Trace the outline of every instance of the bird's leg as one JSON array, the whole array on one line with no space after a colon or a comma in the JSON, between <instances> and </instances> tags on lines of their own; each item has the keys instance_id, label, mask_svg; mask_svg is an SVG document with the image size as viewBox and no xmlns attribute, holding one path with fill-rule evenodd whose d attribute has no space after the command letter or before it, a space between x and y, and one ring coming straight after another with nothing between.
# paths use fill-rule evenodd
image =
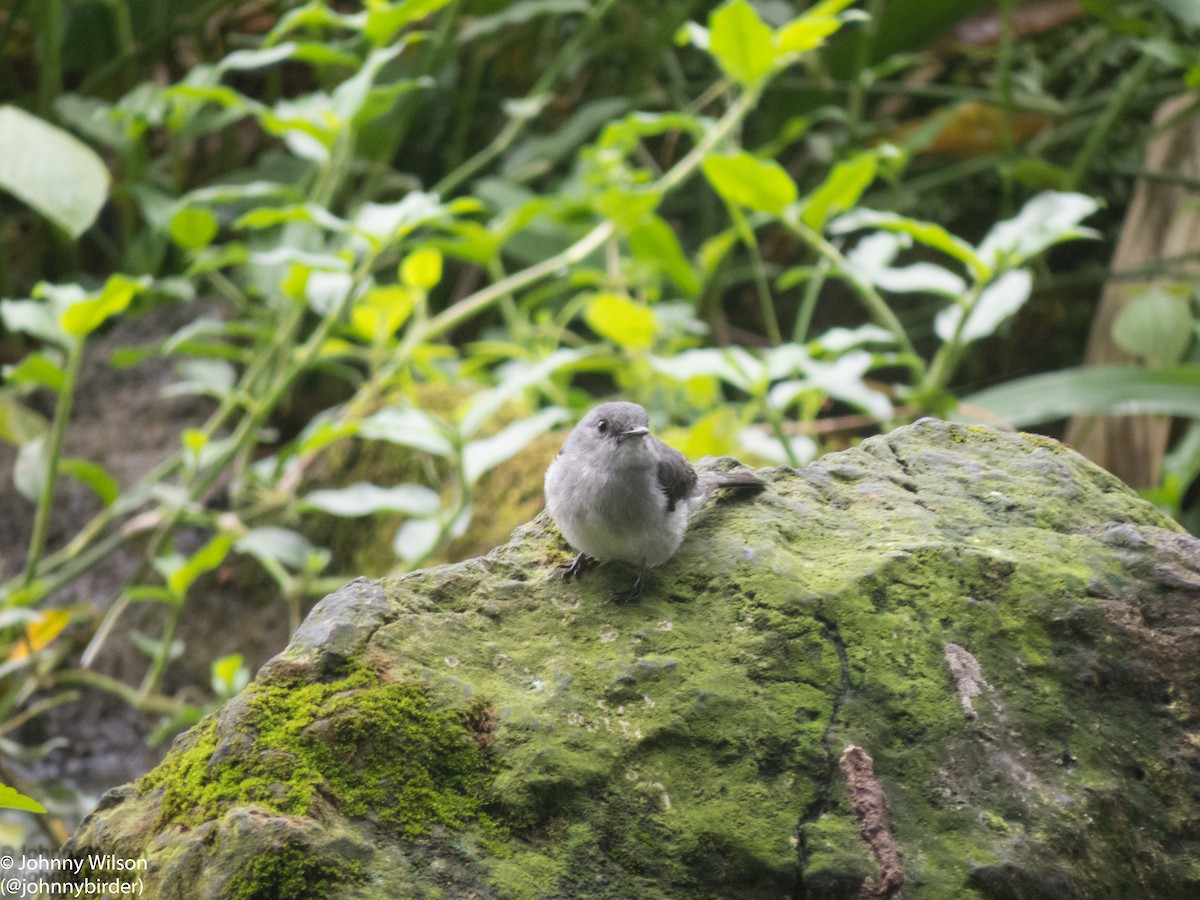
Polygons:
<instances>
[{"instance_id":1,"label":"bird's leg","mask_svg":"<svg viewBox=\"0 0 1200 900\"><path fill-rule=\"evenodd\" d=\"M581 579L584 572L595 564L595 560L581 552L572 563L568 565L560 565L555 568L565 569L562 575L563 582L570 582L573 578L577 580Z\"/></svg>"},{"instance_id":2,"label":"bird's leg","mask_svg":"<svg viewBox=\"0 0 1200 900\"><path fill-rule=\"evenodd\" d=\"M622 605L632 603L639 602L642 598L644 592L646 572L645 560L643 560L638 570L636 578L628 590L620 594L615 598L615 602Z\"/></svg>"}]
</instances>

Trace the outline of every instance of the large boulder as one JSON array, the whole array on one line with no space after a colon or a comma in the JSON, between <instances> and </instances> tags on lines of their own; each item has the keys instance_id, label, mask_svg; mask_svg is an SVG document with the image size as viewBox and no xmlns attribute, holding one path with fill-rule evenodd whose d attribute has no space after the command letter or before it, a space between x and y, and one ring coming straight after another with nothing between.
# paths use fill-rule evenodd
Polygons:
<instances>
[{"instance_id":1,"label":"large boulder","mask_svg":"<svg viewBox=\"0 0 1200 900\"><path fill-rule=\"evenodd\" d=\"M163 764L136 783L109 792L64 849L94 879L120 861L146 864L124 873L156 898L786 898L1194 898L1200 895L1200 544L1113 478L1054 440L925 420L798 470L763 469L768 491L751 499L723 498L700 512L678 555L655 573L640 604L611 603L631 573L604 566L570 587L551 577L567 550L543 515L484 558L375 583L360 580L321 601L287 648L236 698L180 738Z\"/></svg>"}]
</instances>

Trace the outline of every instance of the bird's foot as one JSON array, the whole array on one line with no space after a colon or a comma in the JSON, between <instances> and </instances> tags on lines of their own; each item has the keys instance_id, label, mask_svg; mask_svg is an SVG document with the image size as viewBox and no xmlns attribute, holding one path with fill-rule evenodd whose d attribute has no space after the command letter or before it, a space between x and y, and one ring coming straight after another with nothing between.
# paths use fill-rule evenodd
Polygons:
<instances>
[{"instance_id":1,"label":"bird's foot","mask_svg":"<svg viewBox=\"0 0 1200 900\"><path fill-rule=\"evenodd\" d=\"M556 569L562 569L566 570L562 574L562 580L569 583L573 579L580 580L584 572L596 564L596 560L581 552L570 565L565 564L557 566Z\"/></svg>"},{"instance_id":2,"label":"bird's foot","mask_svg":"<svg viewBox=\"0 0 1200 900\"><path fill-rule=\"evenodd\" d=\"M637 576L631 586L625 591L618 594L614 599L615 603L622 605L639 602L643 598L647 571L644 560L638 570Z\"/></svg>"}]
</instances>

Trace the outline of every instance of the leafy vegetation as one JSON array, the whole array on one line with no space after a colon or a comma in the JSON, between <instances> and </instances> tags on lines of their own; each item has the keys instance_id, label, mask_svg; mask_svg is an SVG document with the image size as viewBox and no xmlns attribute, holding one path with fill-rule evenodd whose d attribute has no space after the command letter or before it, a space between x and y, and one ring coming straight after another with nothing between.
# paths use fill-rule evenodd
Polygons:
<instances>
[{"instance_id":1,"label":"leafy vegetation","mask_svg":"<svg viewBox=\"0 0 1200 900\"><path fill-rule=\"evenodd\" d=\"M1045 314L1022 321L1031 301L1064 322L1091 303L1124 202L1149 108L1200 79L1196 20L1181 4L1091 0L1086 16L1037 33L1009 0L992 20L999 37L949 55L927 41L983 4L826 0L799 11L782 4L447 0L172 5L144 0L45 0L17 6L0 21L3 36L28 48L28 71L6 58L0 73L19 103L0 108L0 185L25 236L0 254L0 320L15 346L0 394L0 437L15 446L14 483L36 510L23 569L2 582L4 753L18 755L14 729L67 698L68 683L102 688L164 718L162 734L198 718L206 706L162 694L162 677L178 652L177 629L208 574L235 559L254 560L277 585L294 628L306 601L350 574L302 526L306 514L401 517L392 541L398 567L421 566L471 527L482 479L600 396L618 392L651 408L657 423L692 422L680 439L690 454L730 453L799 466L826 447L924 415L968 415L977 407L1019 426L1086 412L1142 410L1199 419L1196 286L1183 275L1137 299L1117 321L1115 339L1139 364L1112 369L1079 369L1081 340L1046 361ZM177 391L210 399L208 419L182 433L177 449L133 485L63 451L87 347L115 321L201 300L210 304L152 350L179 363ZM419 461L404 480L314 486L309 476L330 448L352 440L393 447ZM138 688L88 669L134 602L161 608L161 632L140 642L150 659ZM110 553L133 545L145 563L92 613L64 611L56 598ZM1175 447L1156 501L1195 524L1187 493L1200 471L1200 431L1194 423ZM64 475L88 485L102 509L61 546L49 545L49 520ZM214 703L237 692L248 676L238 655L212 663ZM55 643L74 618L89 643L69 681ZM283 430L282 412L308 393L334 398ZM144 350L117 355L113 365L136 365ZM209 503L219 486L228 509Z\"/></svg>"}]
</instances>

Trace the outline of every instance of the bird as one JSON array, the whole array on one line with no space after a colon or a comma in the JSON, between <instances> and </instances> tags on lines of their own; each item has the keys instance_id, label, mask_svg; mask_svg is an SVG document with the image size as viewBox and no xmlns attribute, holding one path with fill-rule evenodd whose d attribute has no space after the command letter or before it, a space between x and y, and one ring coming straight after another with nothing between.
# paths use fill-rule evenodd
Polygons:
<instances>
[{"instance_id":1,"label":"bird","mask_svg":"<svg viewBox=\"0 0 1200 900\"><path fill-rule=\"evenodd\" d=\"M617 401L598 404L575 426L545 474L546 509L565 539L579 554L562 575L564 581L579 579L595 561L617 561L635 566L639 572L631 588L617 598L621 602L634 602L642 597L647 571L665 563L679 549L687 529L690 513L722 487L747 492L761 491L766 483L749 472L696 472L683 454L650 433L646 410L634 402Z\"/></svg>"}]
</instances>

